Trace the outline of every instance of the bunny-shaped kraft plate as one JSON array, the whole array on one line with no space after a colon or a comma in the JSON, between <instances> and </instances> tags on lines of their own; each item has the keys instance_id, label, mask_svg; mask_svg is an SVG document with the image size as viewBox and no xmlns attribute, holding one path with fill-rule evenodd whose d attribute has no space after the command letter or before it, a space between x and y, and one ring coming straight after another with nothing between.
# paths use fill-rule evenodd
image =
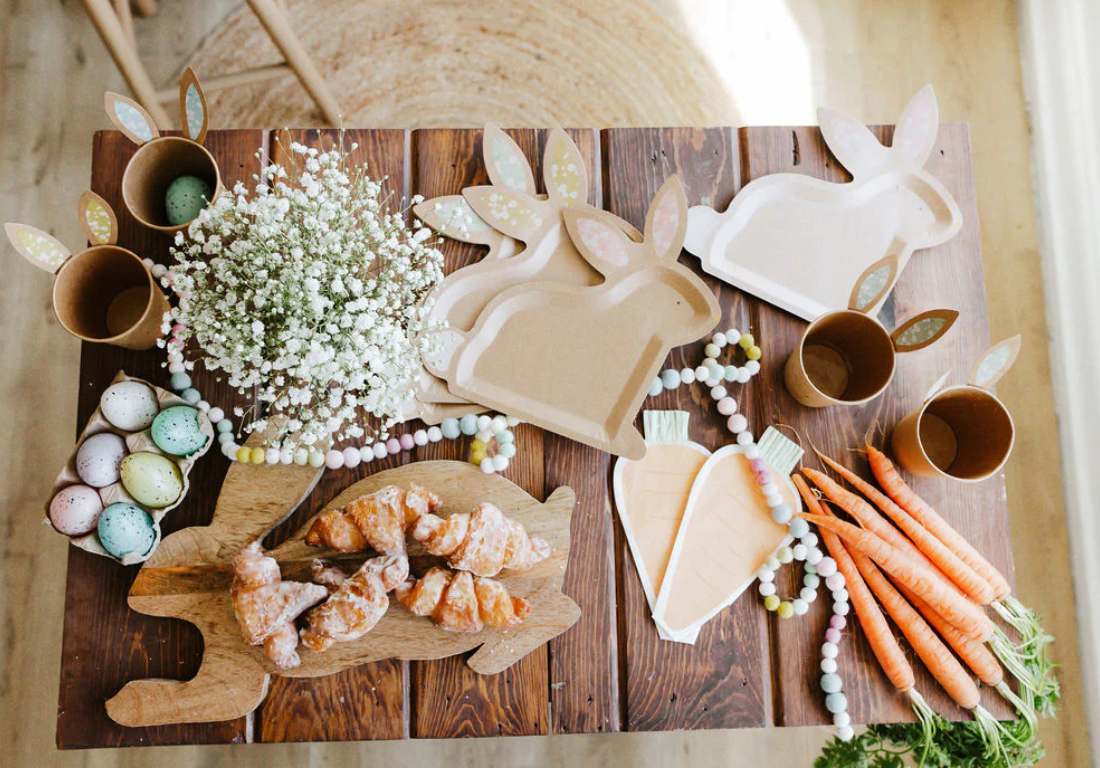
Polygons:
<instances>
[{"instance_id":1,"label":"bunny-shaped kraft plate","mask_svg":"<svg viewBox=\"0 0 1100 768\"><path fill-rule=\"evenodd\" d=\"M337 644L320 654L299 645L301 666L283 671L267 660L262 648L246 645L236 621L230 593L234 555L283 520L309 495L323 470L297 466L233 464L229 470L210 526L187 528L166 537L134 581L128 600L130 607L143 614L183 619L199 627L204 642L202 663L195 678L185 681L151 679L130 681L106 704L109 716L120 724L134 727L186 722L216 722L245 716L266 698L271 674L316 678L380 659L436 659L478 649L466 662L476 673L496 674L576 623L581 609L560 591L569 553L571 515L575 499L571 488L559 487L542 504L499 475L486 475L470 463L450 461L418 462L374 474L342 491L326 508L341 508L359 496L392 484L406 488L411 481L436 491L443 500L441 515L468 511L482 501L491 502L550 544L551 556L525 572L504 571L498 578L512 595L526 599L532 608L524 623L507 630L488 629L472 634L448 632L409 612L391 597L391 606L373 630L356 640ZM308 583L313 558L324 557L350 573L374 553L338 553L305 545L304 536L314 522L311 518L286 542L266 553L278 562L284 579ZM418 576L438 562L409 540L410 571Z\"/></svg>"},{"instance_id":2,"label":"bunny-shaped kraft plate","mask_svg":"<svg viewBox=\"0 0 1100 768\"><path fill-rule=\"evenodd\" d=\"M819 124L827 146L854 178L850 183L834 183L801 174L785 173L762 176L746 185L721 215L705 205L691 208L685 248L699 258L704 271L808 321L847 306L851 286L869 266L892 254L898 258L897 280L914 251L944 243L959 231L962 221L960 209L945 187L923 168L934 145L938 129L938 111L932 87L927 85L910 101L899 119L891 147L883 147L865 125L845 114L827 109L819 109ZM889 289L869 311L875 312L888 295Z\"/></svg>"},{"instance_id":3,"label":"bunny-shaped kraft plate","mask_svg":"<svg viewBox=\"0 0 1100 768\"><path fill-rule=\"evenodd\" d=\"M643 242L634 242L610 215L587 206L566 210L563 215L569 236L583 257L606 277L598 286L580 286L541 281L523 283L503 292L488 304L469 333L451 329L439 333L451 335L441 355L428 361L456 394L572 439L635 460L645 455L645 441L631 423L670 348L695 341L713 328L721 317L718 302L706 284L678 261L685 230L687 210L683 187L673 176L659 190L648 212Z\"/></svg>"}]
</instances>

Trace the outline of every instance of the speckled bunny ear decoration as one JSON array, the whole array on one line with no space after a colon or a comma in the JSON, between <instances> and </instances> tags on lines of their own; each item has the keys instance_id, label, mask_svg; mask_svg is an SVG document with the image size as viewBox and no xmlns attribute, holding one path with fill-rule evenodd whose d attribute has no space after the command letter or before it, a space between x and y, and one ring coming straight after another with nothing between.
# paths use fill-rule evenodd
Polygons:
<instances>
[{"instance_id":1,"label":"speckled bunny ear decoration","mask_svg":"<svg viewBox=\"0 0 1100 768\"><path fill-rule=\"evenodd\" d=\"M56 239L42 230L23 224L7 223L5 227L8 238L18 253L34 266L52 274L56 273L69 258L70 252Z\"/></svg>"},{"instance_id":2,"label":"speckled bunny ear decoration","mask_svg":"<svg viewBox=\"0 0 1100 768\"><path fill-rule=\"evenodd\" d=\"M479 216L461 195L450 195L431 199L418 204L413 209L414 215L422 221L425 225L449 238L463 242L483 244L487 242L487 234L493 232L493 228Z\"/></svg>"},{"instance_id":3,"label":"speckled bunny ear decoration","mask_svg":"<svg viewBox=\"0 0 1100 768\"><path fill-rule=\"evenodd\" d=\"M586 167L578 147L562 129L553 129L549 135L543 162L544 183L550 200L566 207L575 207L587 202L588 182Z\"/></svg>"},{"instance_id":4,"label":"speckled bunny ear decoration","mask_svg":"<svg viewBox=\"0 0 1100 768\"><path fill-rule=\"evenodd\" d=\"M112 123L132 141L139 145L144 144L160 136L154 120L145 109L130 99L112 92L106 92L105 97L105 108L108 116Z\"/></svg>"},{"instance_id":5,"label":"speckled bunny ear decoration","mask_svg":"<svg viewBox=\"0 0 1100 768\"><path fill-rule=\"evenodd\" d=\"M647 214L644 230L646 240L651 243L658 258L676 260L679 256L685 237L687 225L687 207L685 193L678 177L672 176L660 188Z\"/></svg>"},{"instance_id":6,"label":"speckled bunny ear decoration","mask_svg":"<svg viewBox=\"0 0 1100 768\"><path fill-rule=\"evenodd\" d=\"M498 186L467 187L463 192L463 196L475 213L492 227L506 235L528 243L542 228L548 217L556 213L548 203L525 193Z\"/></svg>"},{"instance_id":7,"label":"speckled bunny ear decoration","mask_svg":"<svg viewBox=\"0 0 1100 768\"><path fill-rule=\"evenodd\" d=\"M118 230L117 219L109 204L101 197L90 190L86 190L79 199L78 204L79 217L88 241L93 245L116 244Z\"/></svg>"},{"instance_id":8,"label":"speckled bunny ear decoration","mask_svg":"<svg viewBox=\"0 0 1100 768\"><path fill-rule=\"evenodd\" d=\"M495 125L487 124L484 130L483 141L483 153L485 165L492 185L506 188L533 196L536 192L534 177L529 163L519 146L502 130Z\"/></svg>"},{"instance_id":9,"label":"speckled bunny ear decoration","mask_svg":"<svg viewBox=\"0 0 1100 768\"><path fill-rule=\"evenodd\" d=\"M973 386L988 389L994 386L1013 365L1019 353L1021 345L1021 336L1017 335L993 346L979 358L971 372L967 382Z\"/></svg>"},{"instance_id":10,"label":"speckled bunny ear decoration","mask_svg":"<svg viewBox=\"0 0 1100 768\"><path fill-rule=\"evenodd\" d=\"M181 118L181 125L186 136L192 140L201 144L204 140L208 127L208 112L207 103L202 89L192 68L188 67L181 76L179 99Z\"/></svg>"},{"instance_id":11,"label":"speckled bunny ear decoration","mask_svg":"<svg viewBox=\"0 0 1100 768\"><path fill-rule=\"evenodd\" d=\"M958 311L947 309L938 309L924 312L905 322L897 328L891 336L895 349L899 353L910 352L925 348L940 339L952 326L959 315Z\"/></svg>"},{"instance_id":12,"label":"speckled bunny ear decoration","mask_svg":"<svg viewBox=\"0 0 1100 768\"><path fill-rule=\"evenodd\" d=\"M849 309L860 312L865 312L876 305L890 289L893 285L897 275L898 267L897 257L892 254L869 266L856 282L849 299Z\"/></svg>"}]
</instances>

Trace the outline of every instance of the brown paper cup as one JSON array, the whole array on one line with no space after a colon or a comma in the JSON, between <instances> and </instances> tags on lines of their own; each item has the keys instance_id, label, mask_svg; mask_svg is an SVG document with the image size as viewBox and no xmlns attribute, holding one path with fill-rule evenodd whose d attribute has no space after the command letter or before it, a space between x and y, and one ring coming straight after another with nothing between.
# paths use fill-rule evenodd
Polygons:
<instances>
[{"instance_id":1,"label":"brown paper cup","mask_svg":"<svg viewBox=\"0 0 1100 768\"><path fill-rule=\"evenodd\" d=\"M1011 415L999 399L985 389L966 385L942 390L899 423L893 430L891 442L896 459L906 470L918 475L943 477L966 482L977 482L988 478L998 472L1008 459L1014 444L1015 429Z\"/></svg>"},{"instance_id":2,"label":"brown paper cup","mask_svg":"<svg viewBox=\"0 0 1100 768\"><path fill-rule=\"evenodd\" d=\"M106 245L92 247L73 256L58 271L53 289L53 308L60 323L71 334L85 341L111 344L129 349L144 350L152 348L160 337L163 314L169 310L168 301L141 259L133 253L120 247Z\"/></svg>"},{"instance_id":3,"label":"brown paper cup","mask_svg":"<svg viewBox=\"0 0 1100 768\"><path fill-rule=\"evenodd\" d=\"M201 145L188 139L170 136L156 139L141 146L130 160L123 175L122 192L124 204L134 218L145 226L159 231L172 233L186 228L190 222L174 226L169 223L165 206L165 195L170 184L179 177L189 175L200 177L210 185L215 200L222 189L219 169L212 155Z\"/></svg>"},{"instance_id":4,"label":"brown paper cup","mask_svg":"<svg viewBox=\"0 0 1100 768\"><path fill-rule=\"evenodd\" d=\"M808 326L799 343L787 360L784 377L787 390L800 404L817 408L835 405L853 405L868 402L882 393L892 379L895 366L895 352L889 333L877 320L862 313L850 310L839 310L820 316Z\"/></svg>"}]
</instances>

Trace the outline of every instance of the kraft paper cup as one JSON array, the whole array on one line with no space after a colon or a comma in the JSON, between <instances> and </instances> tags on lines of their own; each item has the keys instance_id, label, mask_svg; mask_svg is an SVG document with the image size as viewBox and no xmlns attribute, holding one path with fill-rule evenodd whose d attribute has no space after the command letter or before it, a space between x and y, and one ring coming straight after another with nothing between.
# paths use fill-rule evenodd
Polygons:
<instances>
[{"instance_id":1,"label":"kraft paper cup","mask_svg":"<svg viewBox=\"0 0 1100 768\"><path fill-rule=\"evenodd\" d=\"M1005 465L1014 445L1015 430L1011 415L1001 401L985 389L966 385L943 389L896 425L892 434L891 443L895 457L903 468L916 475L944 477L963 482L978 482L993 476Z\"/></svg>"},{"instance_id":2,"label":"kraft paper cup","mask_svg":"<svg viewBox=\"0 0 1100 768\"><path fill-rule=\"evenodd\" d=\"M191 222L175 225L169 224L165 207L165 197L169 185L180 176L192 175L204 179L213 191L212 203L222 189L219 169L212 155L202 145L185 138L169 136L156 139L141 146L128 163L122 179L122 195L124 204L134 218L146 227L171 234L187 227Z\"/></svg>"},{"instance_id":3,"label":"kraft paper cup","mask_svg":"<svg viewBox=\"0 0 1100 768\"><path fill-rule=\"evenodd\" d=\"M891 381L895 367L895 350L889 334L877 320L863 313L851 310L839 310L820 316L808 326L799 343L787 360L784 376L787 390L800 404L817 408L838 405L854 405L868 402L882 393Z\"/></svg>"},{"instance_id":4,"label":"kraft paper cup","mask_svg":"<svg viewBox=\"0 0 1100 768\"><path fill-rule=\"evenodd\" d=\"M146 350L156 345L164 313L169 310L169 304L149 270L136 254L117 246L103 245L90 248L71 257L58 271L53 289L53 306L56 317L68 332L84 341L109 344L135 350Z\"/></svg>"}]
</instances>

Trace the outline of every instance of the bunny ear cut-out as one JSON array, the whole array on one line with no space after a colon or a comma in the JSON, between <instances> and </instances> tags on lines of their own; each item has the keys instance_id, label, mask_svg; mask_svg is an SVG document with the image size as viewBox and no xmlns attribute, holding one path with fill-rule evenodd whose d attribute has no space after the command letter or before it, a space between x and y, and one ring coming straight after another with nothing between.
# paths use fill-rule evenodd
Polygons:
<instances>
[{"instance_id":1,"label":"bunny ear cut-out","mask_svg":"<svg viewBox=\"0 0 1100 768\"><path fill-rule=\"evenodd\" d=\"M892 151L899 153L906 159L923 166L934 146L939 126L938 108L932 85L926 85L913 98L905 108L898 121L892 145Z\"/></svg>"},{"instance_id":2,"label":"bunny ear cut-out","mask_svg":"<svg viewBox=\"0 0 1100 768\"><path fill-rule=\"evenodd\" d=\"M192 140L201 144L204 140L208 127L208 109L205 97L196 75L191 67L187 67L181 78L179 99L181 118L181 122L185 135Z\"/></svg>"},{"instance_id":3,"label":"bunny ear cut-out","mask_svg":"<svg viewBox=\"0 0 1100 768\"><path fill-rule=\"evenodd\" d=\"M566 209L562 214L568 232L574 244L585 259L604 275L609 276L615 272L628 266L630 259L630 250L631 242L618 226L607 215L593 209L588 210Z\"/></svg>"},{"instance_id":4,"label":"bunny ear cut-out","mask_svg":"<svg viewBox=\"0 0 1100 768\"><path fill-rule=\"evenodd\" d=\"M855 178L888 162L888 152L866 126L859 121L844 113L826 108L819 108L818 115L820 129L827 145L837 159Z\"/></svg>"},{"instance_id":5,"label":"bunny ear cut-out","mask_svg":"<svg viewBox=\"0 0 1100 768\"><path fill-rule=\"evenodd\" d=\"M910 319L897 328L891 336L895 349L899 353L912 352L929 346L944 336L958 318L958 311L947 309L939 309L924 312Z\"/></svg>"},{"instance_id":6,"label":"bunny ear cut-out","mask_svg":"<svg viewBox=\"0 0 1100 768\"><path fill-rule=\"evenodd\" d=\"M898 269L898 263L896 255L890 255L871 265L859 278L854 287L849 300L849 309L860 312L867 312L872 308L888 293L896 278Z\"/></svg>"},{"instance_id":7,"label":"bunny ear cut-out","mask_svg":"<svg viewBox=\"0 0 1100 768\"><path fill-rule=\"evenodd\" d=\"M493 125L486 125L483 137L483 150L484 160L492 186L503 187L533 196L536 192L534 177L529 163L519 146L501 129Z\"/></svg>"},{"instance_id":8,"label":"bunny ear cut-out","mask_svg":"<svg viewBox=\"0 0 1100 768\"><path fill-rule=\"evenodd\" d=\"M159 132L153 119L145 109L135 102L125 97L108 91L105 95L105 108L111 122L130 139L140 146L159 137Z\"/></svg>"},{"instance_id":9,"label":"bunny ear cut-out","mask_svg":"<svg viewBox=\"0 0 1100 768\"><path fill-rule=\"evenodd\" d=\"M463 196L475 213L492 227L506 235L529 242L545 224L547 216L551 214L546 203L522 193L494 186L467 187L463 192Z\"/></svg>"},{"instance_id":10,"label":"bunny ear cut-out","mask_svg":"<svg viewBox=\"0 0 1100 768\"><path fill-rule=\"evenodd\" d=\"M70 253L59 241L45 232L36 228L21 224L8 223L4 226L9 240L18 252L33 265L50 273L56 273L69 257Z\"/></svg>"},{"instance_id":11,"label":"bunny ear cut-out","mask_svg":"<svg viewBox=\"0 0 1100 768\"><path fill-rule=\"evenodd\" d=\"M941 376L929 389L922 402L926 402L931 399L943 389L950 375L950 370Z\"/></svg>"},{"instance_id":12,"label":"bunny ear cut-out","mask_svg":"<svg viewBox=\"0 0 1100 768\"><path fill-rule=\"evenodd\" d=\"M550 132L543 162L544 181L549 198L560 205L574 207L587 202L588 181L586 168L578 147L562 129L555 129Z\"/></svg>"},{"instance_id":13,"label":"bunny ear cut-out","mask_svg":"<svg viewBox=\"0 0 1100 768\"><path fill-rule=\"evenodd\" d=\"M1021 345L1021 337L1017 335L993 346L979 358L971 372L968 381L973 386L987 389L995 385L1013 365L1019 353Z\"/></svg>"},{"instance_id":14,"label":"bunny ear cut-out","mask_svg":"<svg viewBox=\"0 0 1100 768\"><path fill-rule=\"evenodd\" d=\"M647 215L645 226L645 237L652 245L658 257L662 259L668 257L675 261L678 257L685 238L687 225L687 206L683 187L677 176L672 176L665 182L657 193Z\"/></svg>"},{"instance_id":15,"label":"bunny ear cut-out","mask_svg":"<svg viewBox=\"0 0 1100 768\"><path fill-rule=\"evenodd\" d=\"M94 245L116 244L118 228L116 216L106 200L90 190L86 190L79 199L78 208L80 220L88 241Z\"/></svg>"},{"instance_id":16,"label":"bunny ear cut-out","mask_svg":"<svg viewBox=\"0 0 1100 768\"><path fill-rule=\"evenodd\" d=\"M414 214L428 227L452 239L472 243L485 243L486 234L493 231L491 226L479 216L461 195L450 195L424 201L413 208Z\"/></svg>"}]
</instances>

